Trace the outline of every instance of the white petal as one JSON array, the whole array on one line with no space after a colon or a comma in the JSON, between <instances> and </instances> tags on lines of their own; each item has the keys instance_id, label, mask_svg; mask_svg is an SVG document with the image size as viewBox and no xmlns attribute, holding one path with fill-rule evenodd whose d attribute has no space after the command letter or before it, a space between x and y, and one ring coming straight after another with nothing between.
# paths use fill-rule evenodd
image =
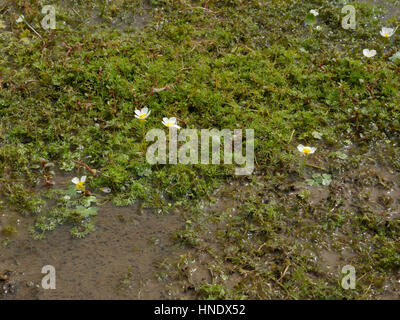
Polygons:
<instances>
[{"instance_id":1,"label":"white petal","mask_svg":"<svg viewBox=\"0 0 400 320\"><path fill-rule=\"evenodd\" d=\"M76 184L80 181L79 178L75 177L72 179L72 183Z\"/></svg>"},{"instance_id":2,"label":"white petal","mask_svg":"<svg viewBox=\"0 0 400 320\"><path fill-rule=\"evenodd\" d=\"M147 114L147 116L149 116L151 112L151 110L149 110Z\"/></svg>"},{"instance_id":3,"label":"white petal","mask_svg":"<svg viewBox=\"0 0 400 320\"><path fill-rule=\"evenodd\" d=\"M141 118L137 115L135 115L135 118L139 119Z\"/></svg>"},{"instance_id":4,"label":"white petal","mask_svg":"<svg viewBox=\"0 0 400 320\"><path fill-rule=\"evenodd\" d=\"M170 120L168 118L164 117L163 120L163 122L168 122Z\"/></svg>"},{"instance_id":5,"label":"white petal","mask_svg":"<svg viewBox=\"0 0 400 320\"><path fill-rule=\"evenodd\" d=\"M313 147L309 149L311 149L311 152L309 153L313 153L317 150L315 149L317 148Z\"/></svg>"},{"instance_id":6,"label":"white petal","mask_svg":"<svg viewBox=\"0 0 400 320\"><path fill-rule=\"evenodd\" d=\"M177 123L176 122L176 118L174 117L172 117L168 120L171 122Z\"/></svg>"},{"instance_id":7,"label":"white petal","mask_svg":"<svg viewBox=\"0 0 400 320\"><path fill-rule=\"evenodd\" d=\"M365 50L363 50L363 55L367 57L372 57L376 55L376 50L363 49Z\"/></svg>"},{"instance_id":8,"label":"white petal","mask_svg":"<svg viewBox=\"0 0 400 320\"><path fill-rule=\"evenodd\" d=\"M304 146L301 144L297 146L297 149L301 152L303 152Z\"/></svg>"},{"instance_id":9,"label":"white petal","mask_svg":"<svg viewBox=\"0 0 400 320\"><path fill-rule=\"evenodd\" d=\"M142 114L147 114L148 110L147 106L146 108L145 106L143 109L142 107L142 111L141 109Z\"/></svg>"},{"instance_id":10,"label":"white petal","mask_svg":"<svg viewBox=\"0 0 400 320\"><path fill-rule=\"evenodd\" d=\"M101 188L100 190L105 193L111 193L111 189L108 187L103 187L105 188Z\"/></svg>"},{"instance_id":11,"label":"white petal","mask_svg":"<svg viewBox=\"0 0 400 320\"><path fill-rule=\"evenodd\" d=\"M83 182L85 182L87 177L86 176L82 176L80 181Z\"/></svg>"},{"instance_id":12,"label":"white petal","mask_svg":"<svg viewBox=\"0 0 400 320\"><path fill-rule=\"evenodd\" d=\"M136 115L140 115L141 113L141 111L136 109L135 112Z\"/></svg>"}]
</instances>

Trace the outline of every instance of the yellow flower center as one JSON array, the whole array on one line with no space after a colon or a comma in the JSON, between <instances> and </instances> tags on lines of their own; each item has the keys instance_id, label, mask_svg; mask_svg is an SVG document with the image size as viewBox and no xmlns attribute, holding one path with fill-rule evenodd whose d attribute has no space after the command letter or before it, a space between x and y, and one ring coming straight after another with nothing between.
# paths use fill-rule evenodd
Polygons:
<instances>
[{"instance_id":1,"label":"yellow flower center","mask_svg":"<svg viewBox=\"0 0 400 320\"><path fill-rule=\"evenodd\" d=\"M147 114L143 114L139 115L140 120L141 119L144 119L145 118Z\"/></svg>"},{"instance_id":2,"label":"yellow flower center","mask_svg":"<svg viewBox=\"0 0 400 320\"><path fill-rule=\"evenodd\" d=\"M169 122L166 124L168 127L171 127L175 124L173 122Z\"/></svg>"},{"instance_id":3,"label":"yellow flower center","mask_svg":"<svg viewBox=\"0 0 400 320\"><path fill-rule=\"evenodd\" d=\"M311 153L311 149L306 147L304 149L303 147L303 152L306 154L310 154Z\"/></svg>"},{"instance_id":4,"label":"yellow flower center","mask_svg":"<svg viewBox=\"0 0 400 320\"><path fill-rule=\"evenodd\" d=\"M384 33L384 36L388 38L389 36L389 34L388 33Z\"/></svg>"},{"instance_id":5,"label":"yellow flower center","mask_svg":"<svg viewBox=\"0 0 400 320\"><path fill-rule=\"evenodd\" d=\"M85 190L85 183L82 181L78 181L80 182L76 183L76 188L79 190L83 190L81 191Z\"/></svg>"}]
</instances>

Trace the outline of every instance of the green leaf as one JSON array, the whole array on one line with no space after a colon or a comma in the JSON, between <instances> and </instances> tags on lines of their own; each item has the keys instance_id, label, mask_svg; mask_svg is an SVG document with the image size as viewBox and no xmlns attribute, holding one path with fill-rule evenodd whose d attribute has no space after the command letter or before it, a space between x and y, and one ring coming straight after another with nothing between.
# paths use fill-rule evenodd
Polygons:
<instances>
[{"instance_id":1,"label":"green leaf","mask_svg":"<svg viewBox=\"0 0 400 320\"><path fill-rule=\"evenodd\" d=\"M313 179L306 179L306 183L310 186L316 186L317 185Z\"/></svg>"},{"instance_id":2,"label":"green leaf","mask_svg":"<svg viewBox=\"0 0 400 320\"><path fill-rule=\"evenodd\" d=\"M315 139L322 139L322 134L316 131L314 131L313 130L312 135Z\"/></svg>"},{"instance_id":3,"label":"green leaf","mask_svg":"<svg viewBox=\"0 0 400 320\"><path fill-rule=\"evenodd\" d=\"M64 191L64 194L70 196L72 198L76 196L77 194L75 185L71 185L67 188L68 189Z\"/></svg>"},{"instance_id":4,"label":"green leaf","mask_svg":"<svg viewBox=\"0 0 400 320\"><path fill-rule=\"evenodd\" d=\"M309 13L310 14L307 14L305 21L306 24L309 25L315 25L317 23L317 19L316 18L313 14Z\"/></svg>"},{"instance_id":5,"label":"green leaf","mask_svg":"<svg viewBox=\"0 0 400 320\"><path fill-rule=\"evenodd\" d=\"M338 158L344 160L348 158L348 157L345 153L338 151L337 150L336 154Z\"/></svg>"},{"instance_id":6,"label":"green leaf","mask_svg":"<svg viewBox=\"0 0 400 320\"><path fill-rule=\"evenodd\" d=\"M89 197L84 197L81 201L84 206L86 207L90 207L92 202L96 202L97 200L95 196L87 196Z\"/></svg>"},{"instance_id":7,"label":"green leaf","mask_svg":"<svg viewBox=\"0 0 400 320\"><path fill-rule=\"evenodd\" d=\"M62 162L62 164L60 168L61 170L68 171L72 171L75 167L75 162L74 164L71 160L70 162L64 161L66 162Z\"/></svg>"},{"instance_id":8,"label":"green leaf","mask_svg":"<svg viewBox=\"0 0 400 320\"><path fill-rule=\"evenodd\" d=\"M329 186L331 182L331 180L325 179L322 180L322 185L327 186Z\"/></svg>"},{"instance_id":9,"label":"green leaf","mask_svg":"<svg viewBox=\"0 0 400 320\"><path fill-rule=\"evenodd\" d=\"M400 61L400 51L397 52L393 55L390 57L390 59L392 62L396 62Z\"/></svg>"},{"instance_id":10,"label":"green leaf","mask_svg":"<svg viewBox=\"0 0 400 320\"><path fill-rule=\"evenodd\" d=\"M85 218L97 215L98 209L99 208L93 207L87 208L83 206L77 206L76 211L78 214L84 218Z\"/></svg>"}]
</instances>

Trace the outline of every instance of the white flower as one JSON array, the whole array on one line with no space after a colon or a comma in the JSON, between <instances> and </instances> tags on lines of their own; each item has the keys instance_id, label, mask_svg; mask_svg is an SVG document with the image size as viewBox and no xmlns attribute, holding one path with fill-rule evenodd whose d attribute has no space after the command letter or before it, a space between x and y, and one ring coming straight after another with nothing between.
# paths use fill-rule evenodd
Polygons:
<instances>
[{"instance_id":1,"label":"white flower","mask_svg":"<svg viewBox=\"0 0 400 320\"><path fill-rule=\"evenodd\" d=\"M24 19L24 15L22 15L18 17L16 21L18 23L19 23L23 22L25 18Z\"/></svg>"},{"instance_id":2,"label":"white flower","mask_svg":"<svg viewBox=\"0 0 400 320\"><path fill-rule=\"evenodd\" d=\"M108 187L107 187L100 188L101 191L108 194L109 193L111 193L111 189Z\"/></svg>"},{"instance_id":3,"label":"white flower","mask_svg":"<svg viewBox=\"0 0 400 320\"><path fill-rule=\"evenodd\" d=\"M317 148L313 147L304 146L301 144L297 146L297 148L299 151L305 155L312 154L317 150L315 149Z\"/></svg>"},{"instance_id":4,"label":"white flower","mask_svg":"<svg viewBox=\"0 0 400 320\"><path fill-rule=\"evenodd\" d=\"M384 36L382 37L388 38L392 36L395 32L396 31L392 28L390 28L382 27L382 30L380 32L381 36Z\"/></svg>"},{"instance_id":5,"label":"white flower","mask_svg":"<svg viewBox=\"0 0 400 320\"><path fill-rule=\"evenodd\" d=\"M78 191L80 192L85 190L85 186L86 176L82 176L79 180L79 178L75 177L72 179L72 183L74 183L75 184Z\"/></svg>"},{"instance_id":6,"label":"white flower","mask_svg":"<svg viewBox=\"0 0 400 320\"><path fill-rule=\"evenodd\" d=\"M173 128L179 128L177 129L182 128L176 124L176 119L175 117L169 118L169 119L165 117L162 122L166 127Z\"/></svg>"},{"instance_id":7,"label":"white flower","mask_svg":"<svg viewBox=\"0 0 400 320\"><path fill-rule=\"evenodd\" d=\"M319 14L319 12L317 10L313 9L309 11L311 12L310 13L314 15L314 16L318 16Z\"/></svg>"},{"instance_id":8,"label":"white flower","mask_svg":"<svg viewBox=\"0 0 400 320\"><path fill-rule=\"evenodd\" d=\"M318 31L322 30L322 27L321 26L317 26L314 28Z\"/></svg>"},{"instance_id":9,"label":"white flower","mask_svg":"<svg viewBox=\"0 0 400 320\"><path fill-rule=\"evenodd\" d=\"M66 195L62 198L64 198L64 200L69 200L72 198L70 196Z\"/></svg>"},{"instance_id":10,"label":"white flower","mask_svg":"<svg viewBox=\"0 0 400 320\"><path fill-rule=\"evenodd\" d=\"M374 50L364 49L363 51L363 55L366 57L370 58L376 55L377 51L376 53L376 50Z\"/></svg>"},{"instance_id":11,"label":"white flower","mask_svg":"<svg viewBox=\"0 0 400 320\"><path fill-rule=\"evenodd\" d=\"M135 115L136 113L135 117L138 119L143 120L147 118L150 114L151 113L151 109L150 111L147 107L145 107L140 110L135 110Z\"/></svg>"}]
</instances>

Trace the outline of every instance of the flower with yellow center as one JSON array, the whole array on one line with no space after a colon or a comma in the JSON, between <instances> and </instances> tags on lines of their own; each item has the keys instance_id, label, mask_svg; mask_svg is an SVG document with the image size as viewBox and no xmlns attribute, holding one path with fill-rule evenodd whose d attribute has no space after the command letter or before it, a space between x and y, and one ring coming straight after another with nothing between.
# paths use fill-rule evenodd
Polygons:
<instances>
[{"instance_id":1,"label":"flower with yellow center","mask_svg":"<svg viewBox=\"0 0 400 320\"><path fill-rule=\"evenodd\" d=\"M176 119L175 117L169 118L164 117L162 122L166 127L171 128L178 128L176 129L182 128L176 124Z\"/></svg>"},{"instance_id":2,"label":"flower with yellow center","mask_svg":"<svg viewBox=\"0 0 400 320\"><path fill-rule=\"evenodd\" d=\"M82 176L80 179L76 177L72 179L72 183L74 183L78 192L81 192L85 190L85 186L86 176Z\"/></svg>"},{"instance_id":3,"label":"flower with yellow center","mask_svg":"<svg viewBox=\"0 0 400 320\"><path fill-rule=\"evenodd\" d=\"M144 120L150 115L151 111L152 110L150 110L146 107L145 107L140 110L135 110L135 117L140 120Z\"/></svg>"},{"instance_id":4,"label":"flower with yellow center","mask_svg":"<svg viewBox=\"0 0 400 320\"><path fill-rule=\"evenodd\" d=\"M108 187L104 187L100 188L101 191L107 194L110 193L111 193L112 190Z\"/></svg>"},{"instance_id":5,"label":"flower with yellow center","mask_svg":"<svg viewBox=\"0 0 400 320\"><path fill-rule=\"evenodd\" d=\"M316 150L316 148L312 147L304 146L300 144L300 145L297 146L297 149L306 156L310 154L313 154Z\"/></svg>"},{"instance_id":6,"label":"flower with yellow center","mask_svg":"<svg viewBox=\"0 0 400 320\"><path fill-rule=\"evenodd\" d=\"M370 58L375 56L377 52L375 51L377 50L373 50L365 49L363 51L363 55L366 57Z\"/></svg>"},{"instance_id":7,"label":"flower with yellow center","mask_svg":"<svg viewBox=\"0 0 400 320\"><path fill-rule=\"evenodd\" d=\"M380 32L381 36L385 37L386 38L390 38L395 32L396 31L392 28L389 28L383 27L381 31Z\"/></svg>"}]
</instances>

